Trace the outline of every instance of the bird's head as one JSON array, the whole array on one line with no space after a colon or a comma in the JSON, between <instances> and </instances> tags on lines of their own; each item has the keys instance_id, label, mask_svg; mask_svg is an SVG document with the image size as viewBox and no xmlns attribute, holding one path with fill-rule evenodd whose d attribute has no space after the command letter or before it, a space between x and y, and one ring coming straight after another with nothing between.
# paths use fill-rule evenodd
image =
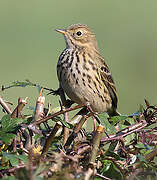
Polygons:
<instances>
[{"instance_id":1,"label":"bird's head","mask_svg":"<svg viewBox=\"0 0 157 180\"><path fill-rule=\"evenodd\" d=\"M56 31L62 33L64 35L66 42L67 48L77 48L75 47L82 48L95 48L97 51L98 47L97 49L97 43L96 38L94 34L86 25L78 24L74 24L70 26L66 29L56 29Z\"/></svg>"}]
</instances>

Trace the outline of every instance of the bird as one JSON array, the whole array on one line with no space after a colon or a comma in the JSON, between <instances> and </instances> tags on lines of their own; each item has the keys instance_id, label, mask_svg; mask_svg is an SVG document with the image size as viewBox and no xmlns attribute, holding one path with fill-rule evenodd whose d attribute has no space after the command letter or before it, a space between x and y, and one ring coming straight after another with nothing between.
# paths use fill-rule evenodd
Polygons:
<instances>
[{"instance_id":1,"label":"bird","mask_svg":"<svg viewBox=\"0 0 157 180\"><path fill-rule=\"evenodd\" d=\"M117 92L114 81L110 72L109 68L104 59L100 54L97 43L96 36L87 25L81 24L73 24L65 29L56 29L56 31L64 35L66 47L61 54L58 61L57 66L57 74L60 86L68 97L74 102L78 104L83 104L86 106L90 107L91 111L95 113L108 113L109 116L115 116L120 114L117 111L117 107L118 99Z\"/></svg>"}]
</instances>

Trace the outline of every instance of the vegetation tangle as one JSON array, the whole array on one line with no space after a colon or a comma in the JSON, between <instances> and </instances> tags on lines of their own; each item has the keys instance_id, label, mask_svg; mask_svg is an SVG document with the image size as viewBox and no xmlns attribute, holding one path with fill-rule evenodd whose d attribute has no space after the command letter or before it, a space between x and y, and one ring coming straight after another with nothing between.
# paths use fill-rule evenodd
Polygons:
<instances>
[{"instance_id":1,"label":"vegetation tangle","mask_svg":"<svg viewBox=\"0 0 157 180\"><path fill-rule=\"evenodd\" d=\"M157 173L157 149L156 145L157 141L157 107L151 106L147 100L145 100L145 105L140 107L138 111L130 115L113 116L111 119L106 113L98 115L99 124L95 122L92 112L87 116L83 116L80 121L76 123L76 117L79 117L79 113L73 118L68 117L68 112L72 112L77 109L80 110L82 106L69 103L63 103L59 101L60 107L53 108L49 105L45 108L45 97L43 94L54 92L52 89L44 88L27 80L23 82L13 82L10 86L2 87L2 92L13 87L20 87L33 86L39 88L40 94L37 98L36 107L31 109L29 114L24 113L23 109L31 105L27 103L27 99L18 98L18 105L13 105L10 109L9 96L6 101L0 95L0 104L5 115L0 118L0 178L5 179L25 179L36 180L40 179L69 180L75 179L80 180L99 179L114 180L152 179L156 179ZM89 118L93 125L92 130L87 131L86 127L81 128ZM49 98L46 95L46 100Z\"/></svg>"}]
</instances>

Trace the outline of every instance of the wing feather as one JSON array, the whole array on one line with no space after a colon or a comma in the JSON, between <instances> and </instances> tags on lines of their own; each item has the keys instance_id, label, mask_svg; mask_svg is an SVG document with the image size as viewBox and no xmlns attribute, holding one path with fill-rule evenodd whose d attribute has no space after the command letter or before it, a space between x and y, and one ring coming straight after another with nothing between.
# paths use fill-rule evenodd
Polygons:
<instances>
[{"instance_id":1,"label":"wing feather","mask_svg":"<svg viewBox=\"0 0 157 180\"><path fill-rule=\"evenodd\" d=\"M103 57L97 52L97 57L96 62L98 63L98 67L100 72L100 77L102 81L103 81L109 92L112 100L112 104L114 109L118 108L117 107L118 100L117 93L117 92L114 81L107 65L105 62Z\"/></svg>"}]
</instances>

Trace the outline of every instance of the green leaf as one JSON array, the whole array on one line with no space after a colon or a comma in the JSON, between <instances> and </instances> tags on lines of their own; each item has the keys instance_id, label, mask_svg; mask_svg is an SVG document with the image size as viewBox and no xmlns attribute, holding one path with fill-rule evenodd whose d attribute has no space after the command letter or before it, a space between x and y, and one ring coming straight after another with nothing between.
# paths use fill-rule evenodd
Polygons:
<instances>
[{"instance_id":1,"label":"green leaf","mask_svg":"<svg viewBox=\"0 0 157 180\"><path fill-rule=\"evenodd\" d=\"M25 155L18 155L11 153L2 152L3 157L7 160L5 161L10 161L11 165L13 166L17 166L19 162L19 159L23 161L25 164L27 161L28 157Z\"/></svg>"},{"instance_id":2,"label":"green leaf","mask_svg":"<svg viewBox=\"0 0 157 180\"><path fill-rule=\"evenodd\" d=\"M1 178L1 180L18 180L13 176L7 176L9 177Z\"/></svg>"},{"instance_id":3,"label":"green leaf","mask_svg":"<svg viewBox=\"0 0 157 180\"><path fill-rule=\"evenodd\" d=\"M17 166L19 161L18 160L16 156L10 156L10 159L9 159L12 166Z\"/></svg>"},{"instance_id":4,"label":"green leaf","mask_svg":"<svg viewBox=\"0 0 157 180\"><path fill-rule=\"evenodd\" d=\"M46 168L44 164L40 164L39 166L34 173L34 174L36 178L40 176L38 175L45 170L47 170L51 167L47 166Z\"/></svg>"},{"instance_id":5,"label":"green leaf","mask_svg":"<svg viewBox=\"0 0 157 180\"><path fill-rule=\"evenodd\" d=\"M73 129L73 125L69 123L64 120L59 116L56 117L52 119L52 120L56 122L60 121L64 126L70 129Z\"/></svg>"},{"instance_id":6,"label":"green leaf","mask_svg":"<svg viewBox=\"0 0 157 180\"><path fill-rule=\"evenodd\" d=\"M151 124L151 125L144 128L145 129L153 129L157 127L157 123L153 123L155 124Z\"/></svg>"},{"instance_id":7,"label":"green leaf","mask_svg":"<svg viewBox=\"0 0 157 180\"><path fill-rule=\"evenodd\" d=\"M40 137L41 139L41 135L39 134L35 134L34 139L36 142Z\"/></svg>"},{"instance_id":8,"label":"green leaf","mask_svg":"<svg viewBox=\"0 0 157 180\"><path fill-rule=\"evenodd\" d=\"M128 119L127 117L127 123L128 121L129 125L131 125L135 123L135 120L134 119L129 117Z\"/></svg>"},{"instance_id":9,"label":"green leaf","mask_svg":"<svg viewBox=\"0 0 157 180\"><path fill-rule=\"evenodd\" d=\"M24 155L16 155L16 159L17 158L21 160L25 163L28 161L28 156Z\"/></svg>"},{"instance_id":10,"label":"green leaf","mask_svg":"<svg viewBox=\"0 0 157 180\"><path fill-rule=\"evenodd\" d=\"M96 177L95 176L94 180L102 180L102 178Z\"/></svg>"},{"instance_id":11,"label":"green leaf","mask_svg":"<svg viewBox=\"0 0 157 180\"><path fill-rule=\"evenodd\" d=\"M104 160L102 161L103 163L103 168L101 169L101 173L104 173L109 170L109 169L111 165L111 161L109 160Z\"/></svg>"},{"instance_id":12,"label":"green leaf","mask_svg":"<svg viewBox=\"0 0 157 180\"><path fill-rule=\"evenodd\" d=\"M10 115L4 115L1 120L1 124L3 129L4 129L8 126L7 125L11 120L11 119Z\"/></svg>"},{"instance_id":13,"label":"green leaf","mask_svg":"<svg viewBox=\"0 0 157 180\"><path fill-rule=\"evenodd\" d=\"M109 150L104 154L107 156L114 157L116 161L117 160L120 160L120 156L112 151L109 151Z\"/></svg>"},{"instance_id":14,"label":"green leaf","mask_svg":"<svg viewBox=\"0 0 157 180\"><path fill-rule=\"evenodd\" d=\"M110 120L113 124L114 125L119 122L122 121L126 120L128 117L127 115L123 115L119 116L113 116Z\"/></svg>"},{"instance_id":15,"label":"green leaf","mask_svg":"<svg viewBox=\"0 0 157 180\"><path fill-rule=\"evenodd\" d=\"M2 133L1 131L0 136L0 140L4 142L5 144L9 144L16 136L15 134L9 133Z\"/></svg>"},{"instance_id":16,"label":"green leaf","mask_svg":"<svg viewBox=\"0 0 157 180\"><path fill-rule=\"evenodd\" d=\"M119 130L120 131L128 127L128 126L125 125L120 123L118 124Z\"/></svg>"},{"instance_id":17,"label":"green leaf","mask_svg":"<svg viewBox=\"0 0 157 180\"><path fill-rule=\"evenodd\" d=\"M103 167L100 172L105 176L106 176L112 179L123 180L124 179L122 173L120 171L112 161L108 160L104 160L102 161L103 163Z\"/></svg>"},{"instance_id":18,"label":"green leaf","mask_svg":"<svg viewBox=\"0 0 157 180\"><path fill-rule=\"evenodd\" d=\"M148 154L149 153L153 150L153 147L146 144L140 143L139 143L135 145L135 147L141 149L140 152L144 155Z\"/></svg>"},{"instance_id":19,"label":"green leaf","mask_svg":"<svg viewBox=\"0 0 157 180\"><path fill-rule=\"evenodd\" d=\"M134 146L137 148L145 149L146 148L144 144L143 143L139 143Z\"/></svg>"},{"instance_id":20,"label":"green leaf","mask_svg":"<svg viewBox=\"0 0 157 180\"><path fill-rule=\"evenodd\" d=\"M146 162L145 156L141 155L143 154L138 154L137 157L140 161L147 163L147 160Z\"/></svg>"},{"instance_id":21,"label":"green leaf","mask_svg":"<svg viewBox=\"0 0 157 180\"><path fill-rule=\"evenodd\" d=\"M154 158L154 162L157 166L157 157Z\"/></svg>"},{"instance_id":22,"label":"green leaf","mask_svg":"<svg viewBox=\"0 0 157 180\"><path fill-rule=\"evenodd\" d=\"M2 170L10 168L10 166L8 165L4 166L0 166L0 170Z\"/></svg>"},{"instance_id":23,"label":"green leaf","mask_svg":"<svg viewBox=\"0 0 157 180\"><path fill-rule=\"evenodd\" d=\"M99 119L102 125L105 125L104 122L105 121L109 118L109 115L106 113L102 113L98 114Z\"/></svg>"},{"instance_id":24,"label":"green leaf","mask_svg":"<svg viewBox=\"0 0 157 180\"><path fill-rule=\"evenodd\" d=\"M116 146L117 146L118 142L119 141L113 141L112 143L111 141L108 151L112 151L113 152L114 151Z\"/></svg>"},{"instance_id":25,"label":"green leaf","mask_svg":"<svg viewBox=\"0 0 157 180\"><path fill-rule=\"evenodd\" d=\"M6 160L10 161L11 165L13 166L17 166L18 164L18 160L15 154L11 154L4 152L2 152L3 158L4 156Z\"/></svg>"},{"instance_id":26,"label":"green leaf","mask_svg":"<svg viewBox=\"0 0 157 180\"><path fill-rule=\"evenodd\" d=\"M116 129L115 128L112 124L111 125L107 119L104 121L105 130L106 128L107 133L111 134L115 134L116 133Z\"/></svg>"},{"instance_id":27,"label":"green leaf","mask_svg":"<svg viewBox=\"0 0 157 180\"><path fill-rule=\"evenodd\" d=\"M136 135L137 134L133 133L125 137L125 145L129 145L132 140L135 139Z\"/></svg>"},{"instance_id":28,"label":"green leaf","mask_svg":"<svg viewBox=\"0 0 157 180\"><path fill-rule=\"evenodd\" d=\"M108 120L109 119L109 115L106 113L102 113L98 115L100 121L103 126L105 126L105 128L107 132L107 133L111 134L115 134L116 132L115 127L111 124L110 123Z\"/></svg>"},{"instance_id":29,"label":"green leaf","mask_svg":"<svg viewBox=\"0 0 157 180\"><path fill-rule=\"evenodd\" d=\"M11 84L15 87L18 86L22 87L26 87L26 86L30 85L30 83L25 81L26 82L21 82L23 81L19 82L21 81L15 81Z\"/></svg>"},{"instance_id":30,"label":"green leaf","mask_svg":"<svg viewBox=\"0 0 157 180\"><path fill-rule=\"evenodd\" d=\"M15 134L11 133L11 131L15 131L14 130L17 126L19 124L22 122L22 119L17 118L11 119L10 115L6 115L2 117L1 122L1 126L2 126L0 130L0 141L1 139L4 143L9 144L13 139L14 137L15 139Z\"/></svg>"},{"instance_id":31,"label":"green leaf","mask_svg":"<svg viewBox=\"0 0 157 180\"><path fill-rule=\"evenodd\" d=\"M2 127L2 131L7 131L5 132L12 131L13 131L16 126L22 122L22 119L17 118L11 119L10 115L6 115L2 117L1 122Z\"/></svg>"}]
</instances>

